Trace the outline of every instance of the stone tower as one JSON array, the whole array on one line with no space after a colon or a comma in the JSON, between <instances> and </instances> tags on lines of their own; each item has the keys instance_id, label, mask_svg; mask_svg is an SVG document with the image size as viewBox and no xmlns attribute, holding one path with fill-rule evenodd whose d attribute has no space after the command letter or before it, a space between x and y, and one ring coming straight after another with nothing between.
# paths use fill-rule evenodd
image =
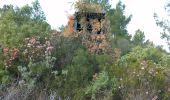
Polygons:
<instances>
[{"instance_id":1,"label":"stone tower","mask_svg":"<svg viewBox=\"0 0 170 100\"><path fill-rule=\"evenodd\" d=\"M109 46L109 37L111 37L111 35L109 29L110 24L109 23L106 18L106 15L102 9L99 5L95 4L86 3L80 0L77 3L76 1L75 8L76 12L75 13L73 16L69 17L69 20L67 28L65 34L66 32L65 36L71 36L80 37L83 45L85 45L89 50L89 51L94 53L99 54L107 53L111 51Z\"/></svg>"},{"instance_id":2,"label":"stone tower","mask_svg":"<svg viewBox=\"0 0 170 100\"><path fill-rule=\"evenodd\" d=\"M98 53L96 54L106 53L108 48L109 36L108 26L109 26L105 18L105 13L83 12L76 12L74 15L74 31L76 35L82 37L82 42L89 50L91 52Z\"/></svg>"}]
</instances>

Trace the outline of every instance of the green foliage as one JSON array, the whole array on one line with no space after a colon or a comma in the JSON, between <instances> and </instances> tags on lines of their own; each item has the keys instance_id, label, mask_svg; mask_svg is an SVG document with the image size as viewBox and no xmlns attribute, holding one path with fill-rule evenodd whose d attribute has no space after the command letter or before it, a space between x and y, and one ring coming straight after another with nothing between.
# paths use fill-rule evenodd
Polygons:
<instances>
[{"instance_id":1,"label":"green foliage","mask_svg":"<svg viewBox=\"0 0 170 100\"><path fill-rule=\"evenodd\" d=\"M92 77L94 73L95 66L93 61L94 59L93 55L90 55L88 51L86 51L83 49L78 49L76 55L73 57L72 64L71 66L67 66L67 69L68 71L66 75L65 82L67 82L62 84L64 85L63 88L60 90L63 91L65 93L64 96L69 96L74 99L80 99L82 95L79 93L83 92L82 89L83 88L85 88L88 83L89 85L89 81L92 80Z\"/></svg>"},{"instance_id":2,"label":"green foliage","mask_svg":"<svg viewBox=\"0 0 170 100\"><path fill-rule=\"evenodd\" d=\"M132 45L130 41L124 38L118 38L120 39L116 40L116 44L113 44L113 47L118 48L121 50L121 54L123 55L129 53L127 52L131 51L133 45Z\"/></svg>"},{"instance_id":3,"label":"green foliage","mask_svg":"<svg viewBox=\"0 0 170 100\"><path fill-rule=\"evenodd\" d=\"M109 74L112 73L110 70L111 67L110 67L113 63L113 61L111 60L113 60L111 55L105 54L101 55L96 55L95 60L96 58L96 62L101 72L102 71L107 71Z\"/></svg>"},{"instance_id":4,"label":"green foliage","mask_svg":"<svg viewBox=\"0 0 170 100\"><path fill-rule=\"evenodd\" d=\"M107 14L106 18L110 21L110 31L112 34L113 38L110 39L111 43L111 46L114 48L119 48L121 50L122 54L123 55L129 52L129 50L130 52L132 47L131 40L131 36L128 32L127 30L127 26L131 20L132 16L133 15L127 16L124 14L125 9L125 5L120 1L119 1L116 6L116 8L113 8L108 11L107 11L106 15Z\"/></svg>"},{"instance_id":5,"label":"green foliage","mask_svg":"<svg viewBox=\"0 0 170 100\"><path fill-rule=\"evenodd\" d=\"M122 37L128 40L132 37L128 34L126 27L130 21L132 16L130 15L131 16L126 16L124 15L125 5L122 4L122 2L119 2L116 6L116 8L110 9L108 12L107 18L110 20L110 24L111 32L114 36L114 38L121 38L119 37L123 38Z\"/></svg>"},{"instance_id":6,"label":"green foliage","mask_svg":"<svg viewBox=\"0 0 170 100\"><path fill-rule=\"evenodd\" d=\"M32 7L27 5L21 8L15 7L15 8L11 5L4 5L3 8L0 8L0 24L0 43L4 45L5 46L19 46L22 42L24 38L31 36L39 35L41 37L48 36L51 30L50 25L46 22L44 13L43 12L41 9L40 5L38 1L34 1Z\"/></svg>"},{"instance_id":7,"label":"green foliage","mask_svg":"<svg viewBox=\"0 0 170 100\"><path fill-rule=\"evenodd\" d=\"M38 0L36 0L32 3L32 7L33 11L32 9L33 16L32 16L35 21L42 21L46 20L45 14L44 13L41 8L40 4Z\"/></svg>"},{"instance_id":8,"label":"green foliage","mask_svg":"<svg viewBox=\"0 0 170 100\"><path fill-rule=\"evenodd\" d=\"M3 62L4 64L3 59L3 51L1 47L0 48L0 69L3 69L4 67Z\"/></svg>"},{"instance_id":9,"label":"green foliage","mask_svg":"<svg viewBox=\"0 0 170 100\"><path fill-rule=\"evenodd\" d=\"M107 64L111 64L112 62L112 60L111 55L104 54L102 55L96 55L96 59L99 65L102 65L105 64L103 65Z\"/></svg>"},{"instance_id":10,"label":"green foliage","mask_svg":"<svg viewBox=\"0 0 170 100\"><path fill-rule=\"evenodd\" d=\"M3 51L1 47L0 48L0 85L1 83L0 90L2 88L11 82L11 79L9 75L9 72L6 70L5 69L3 58Z\"/></svg>"},{"instance_id":11,"label":"green foliage","mask_svg":"<svg viewBox=\"0 0 170 100\"><path fill-rule=\"evenodd\" d=\"M97 75L95 80L88 86L87 87L85 94L88 95L90 95L91 100L98 100L99 98L105 100L104 98L107 98L112 99L113 94L116 90L117 86L117 81L115 77L112 77L110 80L110 77L109 77L107 72L103 71L98 74L100 75Z\"/></svg>"},{"instance_id":12,"label":"green foliage","mask_svg":"<svg viewBox=\"0 0 170 100\"><path fill-rule=\"evenodd\" d=\"M136 47L131 50L133 51L127 54L128 55L134 55L132 56L128 56L131 58L129 59L134 59L136 62L137 58L139 60L151 60L155 62L156 63L158 63L163 55L164 55L164 53L160 51L160 50L153 46L148 46L150 47L143 48L139 46Z\"/></svg>"},{"instance_id":13,"label":"green foliage","mask_svg":"<svg viewBox=\"0 0 170 100\"><path fill-rule=\"evenodd\" d=\"M170 2L168 2L166 6L165 4L165 10L167 13L167 17L166 15L167 18L160 18L159 17L155 12L154 17L157 25L162 28L161 37L163 39L165 39L170 49L170 25L169 24L170 20L168 19L169 15L170 16L169 14L170 12L169 8L170 10Z\"/></svg>"},{"instance_id":14,"label":"green foliage","mask_svg":"<svg viewBox=\"0 0 170 100\"><path fill-rule=\"evenodd\" d=\"M111 25L111 33L113 33L113 37L108 35L111 44L108 43L109 50L107 52L99 54L90 52L87 45L82 44L84 38L89 38L87 37L63 37L62 33L55 31L53 35L49 34L51 30L50 25L46 22L44 13L43 12L38 1L33 2L32 6L27 5L21 8L15 7L15 8L11 5L0 8L0 82L0 91L3 95L2 99L26 99L31 100L54 99L92 100L151 100L155 99L166 100L170 100L170 70L169 65L170 55L159 46L155 46L149 41L144 42L145 38L144 33L138 29L132 40L130 35L128 33L126 27L131 20L131 16L124 16L125 4L124 6L120 1L115 8L111 9L108 0L81 0L91 4L95 4L95 6L91 5L86 5L93 8L97 7L105 9L106 13ZM107 31L109 26L105 24ZM64 29L61 26L61 31Z\"/></svg>"},{"instance_id":15,"label":"green foliage","mask_svg":"<svg viewBox=\"0 0 170 100\"><path fill-rule=\"evenodd\" d=\"M57 67L56 69L60 70L60 69L65 67L72 62L72 60L77 49L82 47L83 49L83 46L81 44L81 38L79 38L69 37L65 38L61 36L57 37L55 36L51 38L51 44L52 44L54 48L53 47L53 51L52 54L58 59L55 61L55 65L53 65Z\"/></svg>"},{"instance_id":16,"label":"green foliage","mask_svg":"<svg viewBox=\"0 0 170 100\"><path fill-rule=\"evenodd\" d=\"M49 82L51 78L52 77L56 75L55 73L54 75L55 70L52 71L53 65L54 60L56 60L55 58L47 55L44 60L44 61L37 62L33 62L30 60L27 66L18 66L18 70L20 73L20 85L23 86L21 85L26 85L30 88L40 88L42 87L41 86L45 88L48 89L50 86L47 85L48 86L44 87L45 85L45 84L49 84ZM40 87L35 87L39 85Z\"/></svg>"},{"instance_id":17,"label":"green foliage","mask_svg":"<svg viewBox=\"0 0 170 100\"><path fill-rule=\"evenodd\" d=\"M63 33L65 30L66 26L62 25L59 27L59 30Z\"/></svg>"},{"instance_id":18,"label":"green foliage","mask_svg":"<svg viewBox=\"0 0 170 100\"><path fill-rule=\"evenodd\" d=\"M135 35L134 35L132 40L135 45L140 45L141 47L143 43L144 45L145 37L144 32L142 32L142 31L138 29L135 33Z\"/></svg>"},{"instance_id":19,"label":"green foliage","mask_svg":"<svg viewBox=\"0 0 170 100\"><path fill-rule=\"evenodd\" d=\"M168 68L170 67L170 61L169 63L170 59L170 55L163 55L160 60L161 65Z\"/></svg>"},{"instance_id":20,"label":"green foliage","mask_svg":"<svg viewBox=\"0 0 170 100\"><path fill-rule=\"evenodd\" d=\"M165 94L163 93L167 93L166 88L167 85L168 87L169 81L167 84L167 79L165 67L164 67L159 64L158 63L160 59L163 55L161 55L158 51L157 53L157 49L152 47L143 49L144 48L138 47L136 48L134 48L130 53L126 55L121 57L121 58L118 62L114 67L113 70L117 77L119 77L120 81L119 80L120 85L120 89L123 95L122 98L127 99L132 99L136 98L151 99L155 96L159 97L157 98L162 98Z\"/></svg>"}]
</instances>

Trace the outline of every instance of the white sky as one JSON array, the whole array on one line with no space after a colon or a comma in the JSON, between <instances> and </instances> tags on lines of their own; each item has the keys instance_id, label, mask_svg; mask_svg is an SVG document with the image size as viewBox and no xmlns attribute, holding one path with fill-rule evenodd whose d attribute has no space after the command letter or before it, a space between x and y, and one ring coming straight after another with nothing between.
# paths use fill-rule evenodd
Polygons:
<instances>
[{"instance_id":1,"label":"white sky","mask_svg":"<svg viewBox=\"0 0 170 100\"><path fill-rule=\"evenodd\" d=\"M165 15L164 7L167 2L167 0L121 0L126 6L126 11L124 12L128 15L132 14L133 16L131 21L127 28L130 34L134 34L137 29L140 29L145 32L145 37L153 42L158 45L165 45L165 43L160 37L160 33L161 29L160 28L156 26L155 21L153 16L154 12L158 14L160 17L164 17ZM43 10L45 12L47 19L47 21L51 24L52 28L58 29L62 24L67 24L67 16L74 13L74 8L75 7L71 6L75 0L39 0ZM0 0L0 6L2 6L5 4L13 4L18 6L22 6L26 4L31 4L32 1L35 1L33 0ZM112 4L114 8L116 4L119 0L111 0L111 4ZM168 49L167 48L166 45L164 48Z\"/></svg>"}]
</instances>

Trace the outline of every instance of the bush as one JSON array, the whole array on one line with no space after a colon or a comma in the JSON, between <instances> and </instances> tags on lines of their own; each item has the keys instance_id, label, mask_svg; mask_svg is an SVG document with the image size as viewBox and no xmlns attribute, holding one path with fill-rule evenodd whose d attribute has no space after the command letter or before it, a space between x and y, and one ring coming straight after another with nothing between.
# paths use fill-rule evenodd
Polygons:
<instances>
[{"instance_id":1,"label":"bush","mask_svg":"<svg viewBox=\"0 0 170 100\"><path fill-rule=\"evenodd\" d=\"M88 86L87 87L85 90L85 94L92 100L112 100L113 98L113 96L117 89L117 79L114 77L109 77L107 72L103 71L101 72L97 75L97 74L93 77L94 79L94 81Z\"/></svg>"},{"instance_id":2,"label":"bush","mask_svg":"<svg viewBox=\"0 0 170 100\"><path fill-rule=\"evenodd\" d=\"M154 99L152 98L164 99L164 97L167 92L167 87L165 86L168 86L169 82L166 81L168 77L166 76L166 72L165 67L160 65L161 64L157 64L157 60L154 59L156 58L150 58L151 56L146 53L151 52L155 52L151 49L149 50L148 48L144 49L138 47L138 48L133 49L130 53L126 55L121 57L119 61L114 65L114 69L113 71L115 75L119 78L119 86L122 96L123 99Z\"/></svg>"}]
</instances>

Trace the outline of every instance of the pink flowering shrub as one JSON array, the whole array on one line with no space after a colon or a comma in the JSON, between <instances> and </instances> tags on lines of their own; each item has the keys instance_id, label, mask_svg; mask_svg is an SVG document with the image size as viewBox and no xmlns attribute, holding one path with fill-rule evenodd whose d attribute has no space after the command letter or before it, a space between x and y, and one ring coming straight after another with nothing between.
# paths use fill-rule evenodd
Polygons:
<instances>
[{"instance_id":1,"label":"pink flowering shrub","mask_svg":"<svg viewBox=\"0 0 170 100\"><path fill-rule=\"evenodd\" d=\"M19 49L15 48L4 48L3 51L3 55L5 59L4 62L5 66L7 67L11 66L12 62L13 61L18 57Z\"/></svg>"},{"instance_id":2,"label":"pink flowering shrub","mask_svg":"<svg viewBox=\"0 0 170 100\"><path fill-rule=\"evenodd\" d=\"M25 43L22 48L22 53L23 57L26 61L31 60L34 62L36 62L43 61L46 55L50 55L53 49L53 47L48 39L40 39L40 37L33 37L29 38L26 38L24 42L25 42Z\"/></svg>"},{"instance_id":3,"label":"pink flowering shrub","mask_svg":"<svg viewBox=\"0 0 170 100\"><path fill-rule=\"evenodd\" d=\"M26 71L31 71L37 73L39 71L43 72L41 70L41 69L45 70L46 69L45 65L49 65L44 63L50 63L50 57L52 53L53 49L53 45L52 47L50 40L46 38L35 37L25 38L23 45L19 48L9 48L7 47L3 49L3 55L5 70L9 71L9 74L13 76L11 77L15 77L14 80L17 76L18 80L22 79L22 75L21 74L26 72L21 72L22 68L24 68L28 70ZM48 66L52 66L54 65L50 65ZM18 67L19 66L21 67Z\"/></svg>"},{"instance_id":4,"label":"pink flowering shrub","mask_svg":"<svg viewBox=\"0 0 170 100\"><path fill-rule=\"evenodd\" d=\"M123 56L115 63L112 71L115 76L119 79L119 87L118 87L121 93L120 93L123 99L132 100L158 100L162 98L164 99L162 100L168 100L169 95L170 96L168 91L168 87L170 83L169 78L170 75L169 72L166 67L163 66L155 61L151 59L149 54L146 53L151 52L153 52L153 50L151 50L155 48L147 48L143 49L140 47L136 47L131 52L124 56Z\"/></svg>"}]
</instances>

